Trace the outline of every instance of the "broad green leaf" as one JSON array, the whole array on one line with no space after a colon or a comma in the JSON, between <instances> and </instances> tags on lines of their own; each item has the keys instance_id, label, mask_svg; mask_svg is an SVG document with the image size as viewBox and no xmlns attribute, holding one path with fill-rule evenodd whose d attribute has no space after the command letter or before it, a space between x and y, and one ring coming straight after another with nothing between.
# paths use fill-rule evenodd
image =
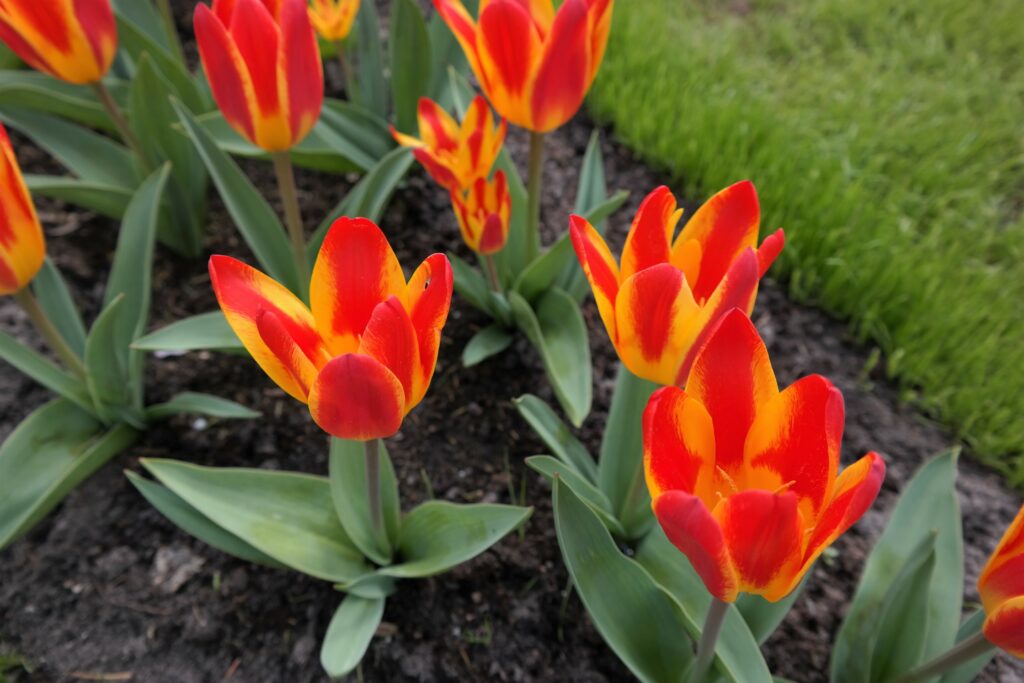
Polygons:
<instances>
[{"instance_id":1,"label":"broad green leaf","mask_svg":"<svg viewBox=\"0 0 1024 683\"><path fill-rule=\"evenodd\" d=\"M525 521L532 513L532 508L504 505L485 504L461 505L440 501L428 501L415 508L401 520L398 547L398 557L401 563L379 569L380 574L401 578L419 578L438 574L479 555Z\"/></svg>"},{"instance_id":2,"label":"broad green leaf","mask_svg":"<svg viewBox=\"0 0 1024 683\"><path fill-rule=\"evenodd\" d=\"M495 255L495 260L502 282L514 282L527 264L528 201L526 188L507 149L503 149L496 162L496 169L502 169L506 175L512 204L510 225L506 243L502 250Z\"/></svg>"},{"instance_id":3,"label":"broad green leaf","mask_svg":"<svg viewBox=\"0 0 1024 683\"><path fill-rule=\"evenodd\" d=\"M0 360L5 361L30 378L85 410L91 413L96 412L87 388L82 382L58 367L41 355L24 345L8 334L0 331Z\"/></svg>"},{"instance_id":4,"label":"broad green leaf","mask_svg":"<svg viewBox=\"0 0 1024 683\"><path fill-rule=\"evenodd\" d=\"M540 353L547 374L557 398L572 423L578 427L589 413L592 401L592 383L589 341L585 324L578 306L565 292L553 288L541 297L534 308L515 292L509 292L509 300L517 325Z\"/></svg>"},{"instance_id":5,"label":"broad green leaf","mask_svg":"<svg viewBox=\"0 0 1024 683\"><path fill-rule=\"evenodd\" d=\"M320 660L324 669L332 678L339 678L353 671L362 659L383 616L385 602L384 598L370 599L349 595L342 602L331 621L321 647Z\"/></svg>"},{"instance_id":6,"label":"broad green leaf","mask_svg":"<svg viewBox=\"0 0 1024 683\"><path fill-rule=\"evenodd\" d=\"M126 425L119 425L108 431L93 416L64 400L55 400L39 408L15 428L0 447L0 548L4 547L38 523L75 487L115 455L128 447L136 440L138 433Z\"/></svg>"},{"instance_id":7,"label":"broad green leaf","mask_svg":"<svg viewBox=\"0 0 1024 683\"><path fill-rule=\"evenodd\" d=\"M207 313L199 314L170 324L138 339L132 344L133 348L146 351L161 351L182 352L196 350L211 350L243 352L244 347L220 310Z\"/></svg>"},{"instance_id":8,"label":"broad green leaf","mask_svg":"<svg viewBox=\"0 0 1024 683\"><path fill-rule=\"evenodd\" d=\"M543 476L553 484L557 477L577 495L581 500L587 504L613 534L618 537L624 537L624 531L618 521L611 515L610 504L605 496L593 483L589 481L572 466L551 456L545 455L537 455L526 458L526 463L529 467Z\"/></svg>"},{"instance_id":9,"label":"broad green leaf","mask_svg":"<svg viewBox=\"0 0 1024 683\"><path fill-rule=\"evenodd\" d=\"M387 154L394 149L396 145L384 120L354 104L341 100L326 99L324 103L320 120L322 125L321 138L336 153L349 160L361 170L369 171Z\"/></svg>"},{"instance_id":10,"label":"broad green leaf","mask_svg":"<svg viewBox=\"0 0 1024 683\"><path fill-rule=\"evenodd\" d=\"M43 196L68 202L99 213L110 218L121 219L133 195L132 188L79 179L71 177L26 174L25 182L33 196Z\"/></svg>"},{"instance_id":11,"label":"broad green leaf","mask_svg":"<svg viewBox=\"0 0 1024 683\"><path fill-rule=\"evenodd\" d=\"M352 581L370 570L338 521L331 500L330 486L326 478L294 473L242 468L209 468L164 459L144 459L140 462L161 483L211 521L282 564L317 578L338 582Z\"/></svg>"},{"instance_id":12,"label":"broad green leaf","mask_svg":"<svg viewBox=\"0 0 1024 683\"><path fill-rule=\"evenodd\" d=\"M927 622L929 626L921 658L926 661L954 644L961 612L963 579L963 546L960 510L955 488L957 448L930 459L920 468L901 494L884 533L875 545L868 559L857 590L836 640L832 658L832 680L839 682L863 680L852 675L865 655L859 646L872 632L872 620L885 603L888 588L906 565L915 550L928 535L935 533L935 563L928 596Z\"/></svg>"},{"instance_id":13,"label":"broad green leaf","mask_svg":"<svg viewBox=\"0 0 1024 683\"><path fill-rule=\"evenodd\" d=\"M643 481L642 415L650 397L657 386L653 383L633 375L624 365L620 365L609 414L604 433L598 465L598 477L599 485L611 502L616 515L632 538L640 538L649 527L652 519L649 494Z\"/></svg>"},{"instance_id":14,"label":"broad green leaf","mask_svg":"<svg viewBox=\"0 0 1024 683\"><path fill-rule=\"evenodd\" d=\"M365 447L363 442L331 438L329 476L334 509L342 525L356 547L366 556L378 564L389 564L399 533L400 506L397 482L392 464L386 448L380 441L368 442L378 444L379 489L382 513L382 527L374 529L370 512Z\"/></svg>"},{"instance_id":15,"label":"broad green leaf","mask_svg":"<svg viewBox=\"0 0 1024 683\"><path fill-rule=\"evenodd\" d=\"M72 120L90 127L113 131L114 127L105 110L88 87L69 84L37 71L21 70L0 70L0 99L4 104L46 113ZM119 93L124 88L118 87L112 89Z\"/></svg>"},{"instance_id":16,"label":"broad green leaf","mask_svg":"<svg viewBox=\"0 0 1024 683\"><path fill-rule=\"evenodd\" d=\"M32 290L41 307L53 323L62 337L79 357L84 354L86 331L80 315L65 281L51 259L47 256L42 267L32 281Z\"/></svg>"},{"instance_id":17,"label":"broad green leaf","mask_svg":"<svg viewBox=\"0 0 1024 683\"><path fill-rule=\"evenodd\" d=\"M387 116L387 82L385 76L384 60L381 42L381 31L376 3L362 3L355 22L355 28L348 40L355 42L355 57L356 70L345 88L350 100L382 118Z\"/></svg>"},{"instance_id":18,"label":"broad green leaf","mask_svg":"<svg viewBox=\"0 0 1024 683\"><path fill-rule=\"evenodd\" d=\"M122 294L109 303L100 313L89 332L84 358L89 392L96 410L102 419L109 423L120 420L125 420L140 428L145 427L145 420L141 410L136 410L136 394L143 388L132 384L129 353L136 354L127 345L121 346L118 331L123 311L124 298Z\"/></svg>"},{"instance_id":19,"label":"broad green leaf","mask_svg":"<svg viewBox=\"0 0 1024 683\"><path fill-rule=\"evenodd\" d=\"M294 292L299 291L297 275L291 253L291 247L282 224L262 195L245 176L234 161L218 148L215 142L181 103L173 102L180 120L204 162L232 219L264 270L267 274Z\"/></svg>"},{"instance_id":20,"label":"broad green leaf","mask_svg":"<svg viewBox=\"0 0 1024 683\"><path fill-rule=\"evenodd\" d=\"M163 485L126 470L125 474L140 493L162 514L182 530L217 549L246 561L276 568L284 568L284 565L217 525Z\"/></svg>"},{"instance_id":21,"label":"broad green leaf","mask_svg":"<svg viewBox=\"0 0 1024 683\"><path fill-rule=\"evenodd\" d=\"M431 79L431 43L423 15L414 0L391 0L389 41L391 70L391 88L396 129L410 134L417 130L417 104L420 97L427 94Z\"/></svg>"},{"instance_id":22,"label":"broad green leaf","mask_svg":"<svg viewBox=\"0 0 1024 683\"><path fill-rule=\"evenodd\" d=\"M498 354L507 349L514 339L513 335L505 328L496 324L492 324L475 333L462 352L462 360L464 367L472 367L489 358Z\"/></svg>"},{"instance_id":23,"label":"broad green leaf","mask_svg":"<svg viewBox=\"0 0 1024 683\"><path fill-rule=\"evenodd\" d=\"M169 47L167 43L167 35L163 28L162 20L153 4L149 2L138 2L138 0L112 0L112 5L118 19L130 21L152 41L165 49Z\"/></svg>"},{"instance_id":24,"label":"broad green leaf","mask_svg":"<svg viewBox=\"0 0 1024 683\"><path fill-rule=\"evenodd\" d=\"M972 683L981 672L995 656L997 651L994 646L984 653L947 672L939 679L939 683ZM978 609L964 620L959 629L956 640L958 644L980 633L984 624L986 615L983 609Z\"/></svg>"},{"instance_id":25,"label":"broad green leaf","mask_svg":"<svg viewBox=\"0 0 1024 683\"><path fill-rule=\"evenodd\" d=\"M161 41L159 37L147 31L134 20L138 17L126 18L122 16L118 18L118 39L125 52L130 55L136 64L140 62L143 54L148 54L171 87L163 96L173 95L180 100L194 113L201 113L209 108L209 104L191 75L182 63L167 50L166 41ZM160 34L164 33L161 28Z\"/></svg>"},{"instance_id":26,"label":"broad green leaf","mask_svg":"<svg viewBox=\"0 0 1024 683\"><path fill-rule=\"evenodd\" d=\"M172 397L169 401L147 407L146 414L148 419L161 419L182 413L199 414L222 419L249 419L259 417L259 412L245 407L233 401L207 394L194 392L182 392Z\"/></svg>"},{"instance_id":27,"label":"broad green leaf","mask_svg":"<svg viewBox=\"0 0 1024 683\"><path fill-rule=\"evenodd\" d=\"M393 594L397 587L398 579L377 573L369 573L352 582L334 585L336 589L349 594L371 599L386 598Z\"/></svg>"},{"instance_id":28,"label":"broad green leaf","mask_svg":"<svg viewBox=\"0 0 1024 683\"><path fill-rule=\"evenodd\" d=\"M770 602L758 595L743 593L737 598L735 604L751 632L760 644L764 643L773 633L788 613L802 592L811 574L812 568L798 585L788 596L776 602Z\"/></svg>"},{"instance_id":29,"label":"broad green leaf","mask_svg":"<svg viewBox=\"0 0 1024 683\"><path fill-rule=\"evenodd\" d=\"M648 573L640 564L622 554L605 526L592 510L564 483L556 479L553 492L555 525L565 565L583 603L600 634L624 664L644 683L681 683L692 660L692 647L687 638L689 624L679 605Z\"/></svg>"},{"instance_id":30,"label":"broad green leaf","mask_svg":"<svg viewBox=\"0 0 1024 683\"><path fill-rule=\"evenodd\" d=\"M440 13L434 12L426 23L429 36L431 49L431 78L427 96L448 108L452 103L452 94L449 84L448 68L452 68L458 72L465 73L469 71L469 67L461 47L454 34L448 27Z\"/></svg>"},{"instance_id":31,"label":"broad green leaf","mask_svg":"<svg viewBox=\"0 0 1024 683\"><path fill-rule=\"evenodd\" d=\"M454 287L458 294L464 298L470 305L494 317L496 316L491 306L491 294L488 284L480 272L450 251L448 257L453 269L454 281Z\"/></svg>"},{"instance_id":32,"label":"broad green leaf","mask_svg":"<svg viewBox=\"0 0 1024 683\"><path fill-rule=\"evenodd\" d=\"M556 457L582 474L592 484L596 484L598 470L597 466L587 449L572 433L564 423L544 401L532 394L526 394L513 401L520 414L528 423Z\"/></svg>"},{"instance_id":33,"label":"broad green leaf","mask_svg":"<svg viewBox=\"0 0 1024 683\"><path fill-rule=\"evenodd\" d=\"M641 543L636 554L636 561L642 565L659 585L672 595L683 612L689 634L696 640L699 636L712 598L685 556L671 544L660 529L655 529ZM729 607L716 648L716 666L718 673L733 683L746 683L771 682L771 675L760 651L759 644L749 629L741 614L733 607Z\"/></svg>"}]
</instances>

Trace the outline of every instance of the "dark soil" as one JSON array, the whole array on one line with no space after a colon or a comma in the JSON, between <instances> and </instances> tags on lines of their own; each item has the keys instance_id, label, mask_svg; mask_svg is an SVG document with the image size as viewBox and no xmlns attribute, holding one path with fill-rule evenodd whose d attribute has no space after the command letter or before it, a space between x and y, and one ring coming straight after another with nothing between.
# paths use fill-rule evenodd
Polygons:
<instances>
[{"instance_id":1,"label":"dark soil","mask_svg":"<svg viewBox=\"0 0 1024 683\"><path fill-rule=\"evenodd\" d=\"M341 597L326 583L291 572L255 567L225 555L185 535L148 505L121 473L126 468L138 471L139 457L169 457L201 464L326 472L326 438L299 404L277 389L249 358L199 353L149 360L147 398L158 402L182 390L209 391L263 411L262 420L216 422L180 416L149 431L139 443L80 486L41 526L0 554L0 651L21 655L35 666L35 674L15 674L15 681L59 681L126 672L147 683L326 681L318 660L319 641ZM523 465L523 459L544 449L512 408L510 398L532 391L554 403L532 348L520 341L504 354L472 369L460 367L461 348L487 320L456 296L431 391L388 444L401 484L404 510L427 498L427 480L437 498L461 502L508 502L525 477L526 502L537 509L521 538L514 533L479 558L433 580L404 583L387 604L384 621L361 666L364 681L556 681L597 683L630 680L630 675L603 643L575 596L563 606L566 577L553 529L549 486ZM843 460L848 463L872 448L883 453L890 468L884 489L872 511L836 544L836 559L816 564L813 580L764 650L773 670L796 681L826 681L828 652L872 540L878 535L898 492L923 459L952 445L951 436L904 404L880 367L869 367L870 350L852 345L839 322L789 301L780 285L768 280L762 288L755 316L783 385L813 371L827 375L843 390L848 408ZM117 235L115 222L58 203L39 201L51 255L69 280L89 320L95 313ZM446 196L417 169L399 190L381 223L408 270L432 252L453 249L460 239ZM964 457L959 484L968 561L966 598L977 601L973 580L1021 501L996 475ZM160 248L155 268L152 328L216 307L203 260L188 261ZM575 192L577 168L592 127L582 116L550 137L544 204L547 242L564 230ZM609 187L632 191L628 206L609 223L614 252L618 251L637 204L661 180L605 135L604 148ZM595 365L595 407L579 435L596 453L617 362L591 300L586 305ZM0 373L0 438L48 398L47 393L6 366ZM307 224L316 224L354 180L300 171L299 180ZM225 253L253 261L218 199L213 196L206 253ZM34 344L37 338L12 300L0 299L0 328ZM26 172L59 172L51 161L23 138L13 135ZM1001 656L979 681L1024 681L1024 668ZM255 163L244 166L268 197L276 198L270 167ZM165 561L195 572L174 592L164 580ZM517 159L524 160L525 138L516 132L510 143Z\"/></svg>"}]
</instances>

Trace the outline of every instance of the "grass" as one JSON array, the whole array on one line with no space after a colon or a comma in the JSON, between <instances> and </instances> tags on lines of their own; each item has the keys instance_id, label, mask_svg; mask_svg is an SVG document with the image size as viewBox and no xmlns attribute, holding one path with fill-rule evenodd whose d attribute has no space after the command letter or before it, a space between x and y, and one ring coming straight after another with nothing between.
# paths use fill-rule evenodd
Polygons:
<instances>
[{"instance_id":1,"label":"grass","mask_svg":"<svg viewBox=\"0 0 1024 683\"><path fill-rule=\"evenodd\" d=\"M754 179L761 197L765 228L786 227L787 246L774 272L788 282L792 295L848 320L855 334L883 349L889 373L900 380L909 398L948 423L979 457L1001 469L1015 485L1024 483L1024 125L1024 4L1017 0L904 0L898 4L883 0L628 0L616 3L614 27L602 71L590 100L592 112L651 163L669 171L693 195L704 196L741 178Z\"/></svg>"}]
</instances>

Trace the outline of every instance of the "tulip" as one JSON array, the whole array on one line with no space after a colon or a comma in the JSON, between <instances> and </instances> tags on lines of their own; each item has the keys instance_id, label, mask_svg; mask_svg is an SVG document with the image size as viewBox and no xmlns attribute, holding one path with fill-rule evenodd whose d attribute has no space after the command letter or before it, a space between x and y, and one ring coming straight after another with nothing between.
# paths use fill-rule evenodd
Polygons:
<instances>
[{"instance_id":1,"label":"tulip","mask_svg":"<svg viewBox=\"0 0 1024 683\"><path fill-rule=\"evenodd\" d=\"M100 81L107 72L116 54L118 41L115 21L109 0L4 0L0 5L0 39L25 62L33 68L69 83L83 85Z\"/></svg>"},{"instance_id":2,"label":"tulip","mask_svg":"<svg viewBox=\"0 0 1024 683\"><path fill-rule=\"evenodd\" d=\"M360 0L310 0L310 5L308 10L311 23L318 34L325 40L333 43L337 43L343 40L349 35L360 6Z\"/></svg>"},{"instance_id":3,"label":"tulip","mask_svg":"<svg viewBox=\"0 0 1024 683\"><path fill-rule=\"evenodd\" d=\"M421 140L401 133L391 127L392 134L399 144L412 148L415 157L438 184L453 193L468 190L477 180L488 176L501 150L507 131L507 124L503 119L496 128L492 111L483 98L477 95L470 105L460 126L438 103L426 98L420 98L418 108L418 122Z\"/></svg>"},{"instance_id":4,"label":"tulip","mask_svg":"<svg viewBox=\"0 0 1024 683\"><path fill-rule=\"evenodd\" d=\"M654 393L643 415L644 469L655 515L670 541L687 556L710 593L721 602L733 602L741 591L756 594L777 602L791 592L823 550L855 523L872 504L882 483L886 466L877 454L870 453L839 473L839 453L844 423L844 405L841 393L824 377L811 374L780 392L764 343L743 310L731 310L697 356L683 389L665 386Z\"/></svg>"},{"instance_id":5,"label":"tulip","mask_svg":"<svg viewBox=\"0 0 1024 683\"><path fill-rule=\"evenodd\" d=\"M45 241L32 199L26 186L6 130L0 124L0 295L14 294L29 284L41 268L45 255Z\"/></svg>"},{"instance_id":6,"label":"tulip","mask_svg":"<svg viewBox=\"0 0 1024 683\"><path fill-rule=\"evenodd\" d=\"M1024 506L1022 506L1013 522L1007 530L983 570L978 581L978 589L986 614L983 630L985 638L992 644L1018 658L1024 658Z\"/></svg>"},{"instance_id":7,"label":"tulip","mask_svg":"<svg viewBox=\"0 0 1024 683\"><path fill-rule=\"evenodd\" d=\"M718 193L697 211L673 242L672 237L681 213L671 192L664 185L651 192L641 205L626 240L620 265L616 263L602 237L583 217L570 217L571 236L577 255L592 288L602 320L623 364L635 375L662 385L678 385L685 379L697 351L718 322L732 307L751 312L759 281L781 251L785 240L782 229L767 238L755 252L761 215L754 185L744 180Z\"/></svg>"},{"instance_id":8,"label":"tulip","mask_svg":"<svg viewBox=\"0 0 1024 683\"><path fill-rule=\"evenodd\" d=\"M511 198L504 172L499 170L491 181L479 178L465 195L460 192L453 192L451 196L454 212L458 220L463 239L472 250L486 256L490 256L498 252L504 247L508 234L511 209Z\"/></svg>"},{"instance_id":9,"label":"tulip","mask_svg":"<svg viewBox=\"0 0 1024 683\"><path fill-rule=\"evenodd\" d=\"M228 322L251 355L276 384L293 397L307 404L314 421L327 432L339 438L369 441L397 433L403 419L424 397L434 372L442 329L449 311L454 277L447 257L438 253L426 259L407 282L395 255L380 228L365 218L340 218L329 230L314 266L310 287L310 308L270 277L230 257L213 255L210 262L211 279L219 303Z\"/></svg>"}]
</instances>

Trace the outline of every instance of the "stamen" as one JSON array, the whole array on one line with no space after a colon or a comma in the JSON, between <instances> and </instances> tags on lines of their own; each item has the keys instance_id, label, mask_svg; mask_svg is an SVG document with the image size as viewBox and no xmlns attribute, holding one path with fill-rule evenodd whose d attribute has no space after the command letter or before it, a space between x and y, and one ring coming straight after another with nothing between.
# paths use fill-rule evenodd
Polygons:
<instances>
[{"instance_id":1,"label":"stamen","mask_svg":"<svg viewBox=\"0 0 1024 683\"><path fill-rule=\"evenodd\" d=\"M773 496L784 492L796 484L796 480L792 480L784 484L773 491Z\"/></svg>"},{"instance_id":2,"label":"stamen","mask_svg":"<svg viewBox=\"0 0 1024 683\"><path fill-rule=\"evenodd\" d=\"M720 466L716 465L716 469L719 475L724 479L731 489L731 493L738 493L739 489L735 482L729 474Z\"/></svg>"}]
</instances>

